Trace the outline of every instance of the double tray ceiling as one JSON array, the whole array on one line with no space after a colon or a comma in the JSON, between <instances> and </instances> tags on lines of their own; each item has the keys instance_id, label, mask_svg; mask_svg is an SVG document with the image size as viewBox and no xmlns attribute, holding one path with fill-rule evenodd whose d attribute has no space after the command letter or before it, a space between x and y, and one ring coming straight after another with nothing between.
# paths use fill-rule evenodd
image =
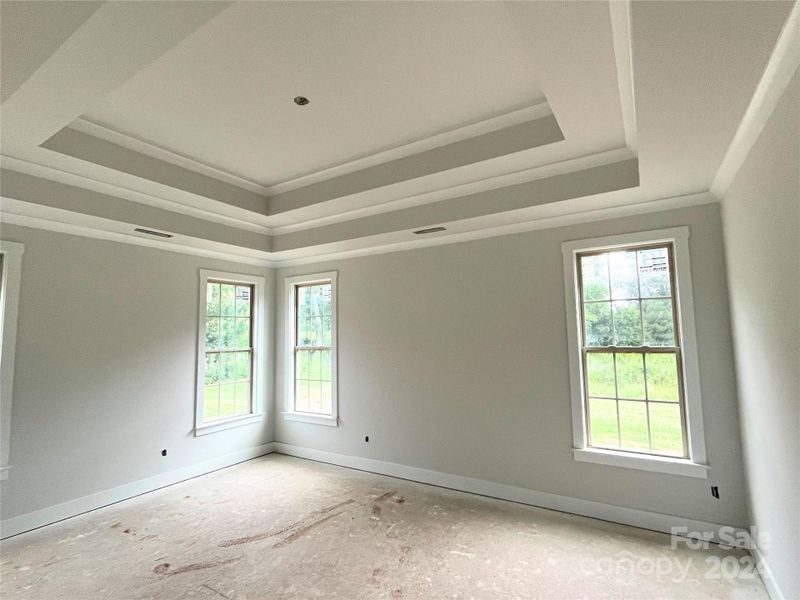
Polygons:
<instances>
[{"instance_id":1,"label":"double tray ceiling","mask_svg":"<svg viewBox=\"0 0 800 600\"><path fill-rule=\"evenodd\" d=\"M682 197L709 202L706 193L792 7L791 3L555 2L498 3L156 2L2 2L2 84L3 220L44 227L51 224L134 237L135 226L169 232L175 236L158 244L270 263L428 244L411 231L444 225L435 243L492 234L550 219ZM311 100L303 107L292 101L298 94Z\"/></svg>"}]
</instances>

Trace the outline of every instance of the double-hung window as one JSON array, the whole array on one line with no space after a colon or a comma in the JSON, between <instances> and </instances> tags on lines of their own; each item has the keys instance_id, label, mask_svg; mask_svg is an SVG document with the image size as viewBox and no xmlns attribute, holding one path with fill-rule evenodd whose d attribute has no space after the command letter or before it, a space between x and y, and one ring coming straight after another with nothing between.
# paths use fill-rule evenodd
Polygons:
<instances>
[{"instance_id":1,"label":"double-hung window","mask_svg":"<svg viewBox=\"0 0 800 600\"><path fill-rule=\"evenodd\" d=\"M693 319L685 313L691 310L691 285L688 269L688 229L679 229L563 244L569 313L572 325L570 334L576 459L705 476L705 452L702 440L702 417L699 408L699 385L696 379L696 355Z\"/></svg>"},{"instance_id":2,"label":"double-hung window","mask_svg":"<svg viewBox=\"0 0 800 600\"><path fill-rule=\"evenodd\" d=\"M328 425L337 425L336 368L337 355L336 350L336 272L330 272L313 275L286 278L286 333L287 345L285 352L286 419Z\"/></svg>"},{"instance_id":3,"label":"double-hung window","mask_svg":"<svg viewBox=\"0 0 800 600\"><path fill-rule=\"evenodd\" d=\"M204 433L247 423L263 417L264 373L263 362L267 359L262 354L263 345L264 291L264 278L202 270L200 274L200 329L198 355L198 376L196 418L196 434Z\"/></svg>"}]
</instances>

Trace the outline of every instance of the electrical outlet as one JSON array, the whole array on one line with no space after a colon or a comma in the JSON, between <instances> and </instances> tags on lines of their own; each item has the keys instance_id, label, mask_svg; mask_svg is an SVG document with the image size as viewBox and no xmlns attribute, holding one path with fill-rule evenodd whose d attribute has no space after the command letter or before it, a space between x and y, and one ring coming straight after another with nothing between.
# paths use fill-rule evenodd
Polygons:
<instances>
[{"instance_id":1,"label":"electrical outlet","mask_svg":"<svg viewBox=\"0 0 800 600\"><path fill-rule=\"evenodd\" d=\"M369 443L369 436L365 436L365 442L368 443Z\"/></svg>"},{"instance_id":2,"label":"electrical outlet","mask_svg":"<svg viewBox=\"0 0 800 600\"><path fill-rule=\"evenodd\" d=\"M719 499L719 493L718 486L711 486L711 492L713 497L717 499Z\"/></svg>"},{"instance_id":3,"label":"electrical outlet","mask_svg":"<svg viewBox=\"0 0 800 600\"><path fill-rule=\"evenodd\" d=\"M168 456L167 455L167 451L166 449L162 449L161 454L164 457Z\"/></svg>"}]
</instances>

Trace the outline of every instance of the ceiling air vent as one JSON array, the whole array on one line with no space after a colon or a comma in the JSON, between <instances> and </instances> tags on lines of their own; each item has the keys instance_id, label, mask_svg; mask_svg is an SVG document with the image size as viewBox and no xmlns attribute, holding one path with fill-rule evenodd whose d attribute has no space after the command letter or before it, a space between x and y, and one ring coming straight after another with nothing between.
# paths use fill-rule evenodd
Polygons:
<instances>
[{"instance_id":1,"label":"ceiling air vent","mask_svg":"<svg viewBox=\"0 0 800 600\"><path fill-rule=\"evenodd\" d=\"M415 234L420 235L434 233L444 231L447 229L444 227L439 226L437 227L433 227L419 230L412 232Z\"/></svg>"},{"instance_id":2,"label":"ceiling air vent","mask_svg":"<svg viewBox=\"0 0 800 600\"><path fill-rule=\"evenodd\" d=\"M148 235L164 238L170 238L175 237L171 234L170 234L153 230L141 228L135 228L134 231Z\"/></svg>"}]
</instances>

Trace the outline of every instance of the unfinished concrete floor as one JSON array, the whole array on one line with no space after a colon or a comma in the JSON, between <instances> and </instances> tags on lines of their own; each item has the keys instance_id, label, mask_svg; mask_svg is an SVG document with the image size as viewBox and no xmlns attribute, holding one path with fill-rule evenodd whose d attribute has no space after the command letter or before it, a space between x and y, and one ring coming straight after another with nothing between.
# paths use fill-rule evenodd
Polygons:
<instances>
[{"instance_id":1,"label":"unfinished concrete floor","mask_svg":"<svg viewBox=\"0 0 800 600\"><path fill-rule=\"evenodd\" d=\"M746 553L713 546L707 550L671 549L668 535L273 454L101 509L7 540L3 543L0 591L4 599L74 600L155 598L173 600L184 598L246 600L326 597L349 599L387 598L574 599L633 599L768 598L759 577L715 578L714 562L725 557L739 560Z\"/></svg>"}]
</instances>

